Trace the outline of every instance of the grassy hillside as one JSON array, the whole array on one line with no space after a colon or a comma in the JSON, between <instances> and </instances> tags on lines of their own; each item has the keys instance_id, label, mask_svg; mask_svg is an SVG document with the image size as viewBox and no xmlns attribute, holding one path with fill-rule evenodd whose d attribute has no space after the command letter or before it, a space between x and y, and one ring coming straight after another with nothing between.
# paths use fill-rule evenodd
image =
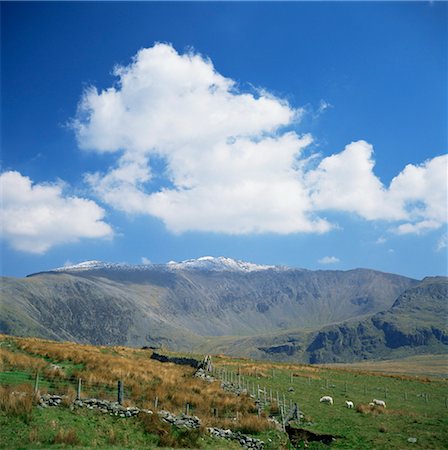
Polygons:
<instances>
[{"instance_id":1,"label":"grassy hillside","mask_svg":"<svg viewBox=\"0 0 448 450\"><path fill-rule=\"evenodd\" d=\"M151 351L119 347L101 347L1 336L0 351L2 362L0 404L1 448L21 448L83 447L114 448L154 448L181 445L206 449L242 448L233 442L212 438L202 429L198 436L189 436L182 442L173 430L162 429L160 424L148 423L138 418L120 419L89 410L73 410L63 407L41 409L18 404L20 396L12 392L32 391L38 370L40 392L65 393L74 398L78 378L82 379L82 395L115 399L117 380L123 380L126 404L154 409L156 397L159 409L163 408L177 414L189 407L190 412L200 417L204 426L218 426L246 432L265 441L267 450L291 448L284 433L274 430L265 417L272 415L281 420L281 406L287 411L294 402L305 415L298 426L319 433L331 434L337 437L332 447L347 449L409 449L408 438L415 438L414 448L443 449L448 442L448 380L406 376L383 376L372 373L312 366L262 362L214 355L215 375L236 387L243 387L261 401L259 413L252 398L247 395L236 395L223 391L218 382L210 383L193 377L193 368L150 360ZM367 405L374 398L386 400L387 408L370 409ZM334 406L319 403L319 397L330 394L334 399ZM354 401L355 409L345 409L344 400ZM321 443L309 443L308 448L328 448Z\"/></svg>"},{"instance_id":2,"label":"grassy hillside","mask_svg":"<svg viewBox=\"0 0 448 450\"><path fill-rule=\"evenodd\" d=\"M323 366L330 368L344 368L350 370L355 370L371 372L379 372L387 374L404 374L425 377L437 377L448 378L448 354L432 355L418 355L400 359L377 361L366 361L346 364L328 364Z\"/></svg>"}]
</instances>

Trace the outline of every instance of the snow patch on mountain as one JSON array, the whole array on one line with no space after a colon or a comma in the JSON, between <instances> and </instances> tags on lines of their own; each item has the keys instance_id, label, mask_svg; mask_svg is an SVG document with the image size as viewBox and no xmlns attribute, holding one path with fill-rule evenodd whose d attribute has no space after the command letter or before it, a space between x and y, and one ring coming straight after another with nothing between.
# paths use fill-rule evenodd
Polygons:
<instances>
[{"instance_id":1,"label":"snow patch on mountain","mask_svg":"<svg viewBox=\"0 0 448 450\"><path fill-rule=\"evenodd\" d=\"M224 257L219 257L206 256L196 259L189 259L181 262L171 261L166 264L153 264L135 265L108 263L96 260L86 261L76 264L67 265L50 271L55 272L76 272L107 269L112 270L139 271L159 269L172 271L181 270L225 271L236 272L252 272L268 270L288 270L288 268L283 266L264 265L260 265L249 262L242 261Z\"/></svg>"},{"instance_id":2,"label":"snow patch on mountain","mask_svg":"<svg viewBox=\"0 0 448 450\"><path fill-rule=\"evenodd\" d=\"M278 266L266 265L260 265L252 263L224 257L219 257L206 256L196 259L191 259L180 262L171 261L167 264L167 268L174 270L196 270L219 271L248 272L260 271L279 268Z\"/></svg>"}]
</instances>

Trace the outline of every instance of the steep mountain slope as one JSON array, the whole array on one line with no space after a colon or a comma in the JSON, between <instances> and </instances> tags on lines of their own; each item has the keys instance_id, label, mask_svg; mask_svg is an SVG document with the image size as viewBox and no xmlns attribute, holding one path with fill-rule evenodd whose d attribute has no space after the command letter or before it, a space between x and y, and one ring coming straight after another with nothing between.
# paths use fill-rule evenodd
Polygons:
<instances>
[{"instance_id":1,"label":"steep mountain slope","mask_svg":"<svg viewBox=\"0 0 448 450\"><path fill-rule=\"evenodd\" d=\"M422 353L448 353L448 277L427 277L419 284L404 291L389 309L362 320L350 321L331 326L325 327L317 332L272 336L270 345L263 347L264 337L250 343L246 341L246 354L250 353L254 356L280 360L293 360L314 363L347 362L378 358L395 358ZM228 347L238 347L237 342Z\"/></svg>"},{"instance_id":2,"label":"steep mountain slope","mask_svg":"<svg viewBox=\"0 0 448 450\"><path fill-rule=\"evenodd\" d=\"M165 345L178 350L191 350L214 339L202 338L208 336L247 336L271 333L292 329L308 330L377 312L389 308L397 296L417 281L404 277L363 269L348 271L311 271L259 265L223 258L204 257L196 260L160 265L126 266L92 261L30 276L25 279L3 278L1 285L1 299L2 315L0 330L12 334L29 335L99 344ZM267 338L263 340L268 348L274 342ZM273 353L282 354L281 347Z\"/></svg>"},{"instance_id":3,"label":"steep mountain slope","mask_svg":"<svg viewBox=\"0 0 448 450\"><path fill-rule=\"evenodd\" d=\"M397 357L431 350L434 353L446 351L448 342L448 328L447 324L448 316L448 277L427 277L419 285L409 289L400 295L389 310L374 315L369 319L360 322L333 327L319 332L307 348L310 358L310 362L330 361L362 359L367 359L373 357L387 357L393 354Z\"/></svg>"},{"instance_id":4,"label":"steep mountain slope","mask_svg":"<svg viewBox=\"0 0 448 450\"><path fill-rule=\"evenodd\" d=\"M1 285L1 310L0 331L16 335L33 336L95 344L121 344L140 345L144 343L154 345L166 345L177 349L177 340L195 343L195 337L186 331L176 329L168 322L161 321L151 310L157 296L158 288L150 286L143 290L136 286L128 286L105 279L90 279L61 273L20 279L3 278Z\"/></svg>"}]
</instances>

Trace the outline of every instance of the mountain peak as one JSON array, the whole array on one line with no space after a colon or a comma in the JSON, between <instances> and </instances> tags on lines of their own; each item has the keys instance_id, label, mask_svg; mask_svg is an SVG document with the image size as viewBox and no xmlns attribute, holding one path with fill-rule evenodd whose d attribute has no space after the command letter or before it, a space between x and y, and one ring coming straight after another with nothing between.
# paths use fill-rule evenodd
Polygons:
<instances>
[{"instance_id":1,"label":"mountain peak","mask_svg":"<svg viewBox=\"0 0 448 450\"><path fill-rule=\"evenodd\" d=\"M217 257L209 256L205 256L195 259L190 259L179 262L171 261L166 265L170 269L193 270L224 271L245 272L251 272L272 269L280 269L283 267L270 265L260 265L253 263L234 259L221 256Z\"/></svg>"},{"instance_id":2,"label":"mountain peak","mask_svg":"<svg viewBox=\"0 0 448 450\"><path fill-rule=\"evenodd\" d=\"M195 259L190 259L179 262L171 261L166 264L157 264L135 265L125 264L107 263L102 261L96 260L85 261L80 263L67 265L51 270L53 272L76 272L106 269L113 270L138 271L156 269L163 269L171 271L180 270L197 270L222 272L226 271L235 272L251 272L267 270L285 270L289 268L283 266L261 265L225 257L221 256L217 257L209 256L205 256Z\"/></svg>"}]
</instances>

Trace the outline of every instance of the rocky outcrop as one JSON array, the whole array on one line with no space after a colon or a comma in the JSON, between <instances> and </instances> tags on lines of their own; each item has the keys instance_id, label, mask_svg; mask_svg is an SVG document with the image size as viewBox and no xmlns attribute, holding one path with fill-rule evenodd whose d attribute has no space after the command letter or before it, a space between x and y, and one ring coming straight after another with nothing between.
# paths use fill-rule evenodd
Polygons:
<instances>
[{"instance_id":1,"label":"rocky outcrop","mask_svg":"<svg viewBox=\"0 0 448 450\"><path fill-rule=\"evenodd\" d=\"M428 352L438 353L447 351L448 335L446 320L448 313L448 277L433 277L424 279L419 285L407 290L397 298L392 307L386 311L378 313L369 318L359 322L349 322L325 328L314 335L306 350L309 356L309 362L314 363L348 362L357 360L389 357Z\"/></svg>"}]
</instances>

